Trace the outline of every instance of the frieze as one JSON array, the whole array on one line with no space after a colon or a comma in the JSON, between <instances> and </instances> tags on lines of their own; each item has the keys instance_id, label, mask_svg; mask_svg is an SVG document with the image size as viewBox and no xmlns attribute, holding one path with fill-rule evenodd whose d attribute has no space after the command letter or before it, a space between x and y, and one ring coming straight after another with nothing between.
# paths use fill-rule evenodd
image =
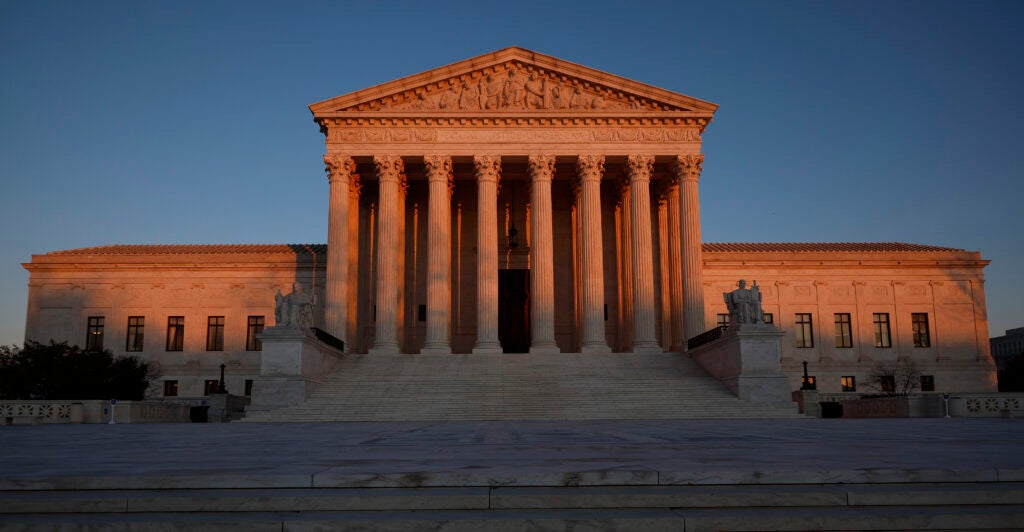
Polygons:
<instances>
[{"instance_id":1,"label":"frieze","mask_svg":"<svg viewBox=\"0 0 1024 532\"><path fill-rule=\"evenodd\" d=\"M557 73L535 66L514 61L438 81L430 84L372 100L348 109L350 111L440 111L455 112L533 110L559 111L628 110L668 111L684 110L642 97Z\"/></svg>"},{"instance_id":2,"label":"frieze","mask_svg":"<svg viewBox=\"0 0 1024 532\"><path fill-rule=\"evenodd\" d=\"M555 129L504 129L420 128L330 128L327 141L347 144L370 143L479 142L500 142L504 143L527 142L600 142L631 143L674 142L701 142L700 133L696 127L678 128L637 127L631 128L605 128L601 129L581 128Z\"/></svg>"}]
</instances>

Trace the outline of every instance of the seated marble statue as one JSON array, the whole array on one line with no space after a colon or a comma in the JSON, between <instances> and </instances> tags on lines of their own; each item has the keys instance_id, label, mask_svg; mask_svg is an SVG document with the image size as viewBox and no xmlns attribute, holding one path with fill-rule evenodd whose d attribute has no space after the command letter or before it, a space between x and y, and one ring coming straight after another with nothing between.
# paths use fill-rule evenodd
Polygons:
<instances>
[{"instance_id":1,"label":"seated marble statue","mask_svg":"<svg viewBox=\"0 0 1024 532\"><path fill-rule=\"evenodd\" d=\"M763 323L763 311L761 306L762 296L759 287L755 279L750 289L746 289L746 281L742 279L738 282L739 288L731 292L726 292L722 294L730 315L730 323L734 324L759 323Z\"/></svg>"},{"instance_id":2,"label":"seated marble statue","mask_svg":"<svg viewBox=\"0 0 1024 532\"><path fill-rule=\"evenodd\" d=\"M303 291L302 283L296 282L293 285L293 292L284 296L279 289L275 296L276 305L275 310L276 325L286 327L305 329L313 326L312 298Z\"/></svg>"}]
</instances>

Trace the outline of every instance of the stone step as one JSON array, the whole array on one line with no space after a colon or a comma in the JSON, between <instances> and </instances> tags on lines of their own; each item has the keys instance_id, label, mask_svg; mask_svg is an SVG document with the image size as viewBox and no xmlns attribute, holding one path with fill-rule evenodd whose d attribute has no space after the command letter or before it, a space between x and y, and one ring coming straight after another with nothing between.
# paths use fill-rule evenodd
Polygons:
<instances>
[{"instance_id":1,"label":"stone step","mask_svg":"<svg viewBox=\"0 0 1024 532\"><path fill-rule=\"evenodd\" d=\"M837 508L903 506L1017 506L1024 511L1024 483L946 483L942 484L706 486L486 487L222 489L23 491L0 492L0 514L73 513L77 514L112 513L371 511L397 510L522 510L654 508L687 509L786 507L800 508L829 507Z\"/></svg>"},{"instance_id":2,"label":"stone step","mask_svg":"<svg viewBox=\"0 0 1024 532\"><path fill-rule=\"evenodd\" d=\"M824 530L1020 530L1024 525L1024 510L1019 506L902 506L846 508L823 507L727 509L664 509L656 508L597 510L444 510L353 512L253 512L98 514L36 514L0 515L0 529L25 531L98 530L153 531L311 531L346 529L374 531L413 530L477 531L484 530L605 530L654 532L659 531L739 531L766 530L789 531Z\"/></svg>"},{"instance_id":3,"label":"stone step","mask_svg":"<svg viewBox=\"0 0 1024 532\"><path fill-rule=\"evenodd\" d=\"M277 410L247 413L245 421L330 421L401 420L604 419L798 418L796 408L761 405L739 400L716 379L709 377L690 357L678 354L618 354L586 355L565 353L554 355L509 354L502 355L347 355L340 369L326 378L306 403Z\"/></svg>"}]
</instances>

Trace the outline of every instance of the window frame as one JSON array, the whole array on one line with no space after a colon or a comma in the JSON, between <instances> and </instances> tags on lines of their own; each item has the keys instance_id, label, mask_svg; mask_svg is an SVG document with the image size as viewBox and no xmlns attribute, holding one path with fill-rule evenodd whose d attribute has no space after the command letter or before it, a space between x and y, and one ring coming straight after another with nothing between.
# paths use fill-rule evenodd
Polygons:
<instances>
[{"instance_id":1,"label":"window frame","mask_svg":"<svg viewBox=\"0 0 1024 532\"><path fill-rule=\"evenodd\" d=\"M731 318L730 314L726 313L718 313L716 317L716 327L721 328L728 328L731 323Z\"/></svg>"},{"instance_id":2,"label":"window frame","mask_svg":"<svg viewBox=\"0 0 1024 532\"><path fill-rule=\"evenodd\" d=\"M208 316L208 322L206 342L206 351L211 352L215 352L224 351L225 316Z\"/></svg>"},{"instance_id":3,"label":"window frame","mask_svg":"<svg viewBox=\"0 0 1024 532\"><path fill-rule=\"evenodd\" d=\"M813 318L812 313L795 313L795 342L797 348L814 348Z\"/></svg>"},{"instance_id":4,"label":"window frame","mask_svg":"<svg viewBox=\"0 0 1024 532\"><path fill-rule=\"evenodd\" d=\"M167 325L167 333L165 346L165 350L169 352L179 352L184 351L184 340L185 316L168 316Z\"/></svg>"},{"instance_id":5,"label":"window frame","mask_svg":"<svg viewBox=\"0 0 1024 532\"><path fill-rule=\"evenodd\" d=\"M920 388L922 392L935 392L935 382L934 375L920 375Z\"/></svg>"},{"instance_id":6,"label":"window frame","mask_svg":"<svg viewBox=\"0 0 1024 532\"><path fill-rule=\"evenodd\" d=\"M930 342L930 330L928 316L927 312L916 312L911 314L912 336L912 343L914 348L926 348L931 347Z\"/></svg>"},{"instance_id":7,"label":"window frame","mask_svg":"<svg viewBox=\"0 0 1024 532\"><path fill-rule=\"evenodd\" d=\"M836 348L853 348L852 331L852 318L851 313L834 313L835 335Z\"/></svg>"},{"instance_id":8,"label":"window frame","mask_svg":"<svg viewBox=\"0 0 1024 532\"><path fill-rule=\"evenodd\" d=\"M128 319L126 333L125 352L140 352L144 351L145 316L129 316Z\"/></svg>"},{"instance_id":9,"label":"window frame","mask_svg":"<svg viewBox=\"0 0 1024 532\"><path fill-rule=\"evenodd\" d=\"M842 392L856 392L856 377L848 375L846 376L841 376L841 388Z\"/></svg>"},{"instance_id":10,"label":"window frame","mask_svg":"<svg viewBox=\"0 0 1024 532\"><path fill-rule=\"evenodd\" d=\"M102 352L104 349L104 342L105 316L87 316L87 335L85 345L85 351L90 352Z\"/></svg>"},{"instance_id":11,"label":"window frame","mask_svg":"<svg viewBox=\"0 0 1024 532\"><path fill-rule=\"evenodd\" d=\"M216 393L219 387L219 379L204 379L204 396L208 396L212 395Z\"/></svg>"},{"instance_id":12,"label":"window frame","mask_svg":"<svg viewBox=\"0 0 1024 532\"><path fill-rule=\"evenodd\" d=\"M179 393L179 381L175 379L163 380L163 397L177 397Z\"/></svg>"},{"instance_id":13,"label":"window frame","mask_svg":"<svg viewBox=\"0 0 1024 532\"><path fill-rule=\"evenodd\" d=\"M892 344L891 327L890 322L889 313L873 313L874 343L876 348L891 348Z\"/></svg>"},{"instance_id":14,"label":"window frame","mask_svg":"<svg viewBox=\"0 0 1024 532\"><path fill-rule=\"evenodd\" d=\"M247 319L246 351L262 351L262 343L256 336L264 331L265 327L265 316L250 315Z\"/></svg>"}]
</instances>

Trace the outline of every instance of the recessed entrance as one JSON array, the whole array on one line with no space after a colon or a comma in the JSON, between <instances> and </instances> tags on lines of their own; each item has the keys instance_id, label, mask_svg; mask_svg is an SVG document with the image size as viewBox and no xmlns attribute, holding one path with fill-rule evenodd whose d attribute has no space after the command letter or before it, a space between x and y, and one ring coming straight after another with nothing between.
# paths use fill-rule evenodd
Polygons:
<instances>
[{"instance_id":1,"label":"recessed entrance","mask_svg":"<svg viewBox=\"0 0 1024 532\"><path fill-rule=\"evenodd\" d=\"M504 269L499 271L499 311L498 315L499 331L499 340L505 353L524 353L529 352L530 343L529 314L529 270L523 269Z\"/></svg>"}]
</instances>

